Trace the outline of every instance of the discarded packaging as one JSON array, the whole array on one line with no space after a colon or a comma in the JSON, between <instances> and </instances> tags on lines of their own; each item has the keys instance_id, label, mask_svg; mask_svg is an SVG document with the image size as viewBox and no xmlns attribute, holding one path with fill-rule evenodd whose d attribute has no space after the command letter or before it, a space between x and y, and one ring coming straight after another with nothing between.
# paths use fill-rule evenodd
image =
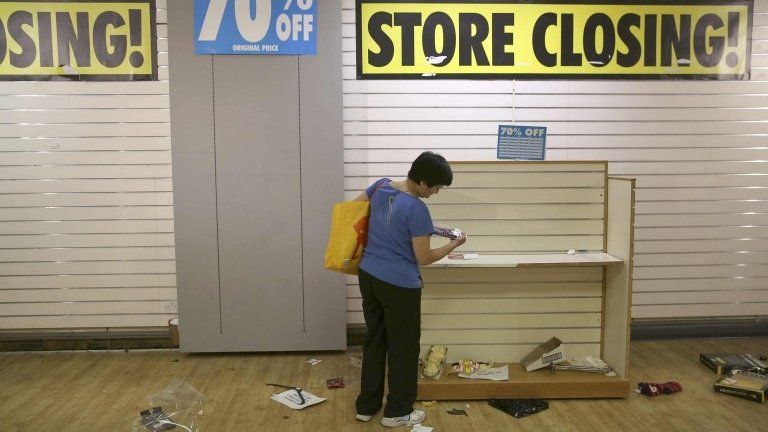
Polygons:
<instances>
[{"instance_id":1,"label":"discarded packaging","mask_svg":"<svg viewBox=\"0 0 768 432\"><path fill-rule=\"evenodd\" d=\"M356 356L349 356L348 358L351 366L357 368L361 368L362 366L362 360L360 357Z\"/></svg>"},{"instance_id":2,"label":"discarded packaging","mask_svg":"<svg viewBox=\"0 0 768 432\"><path fill-rule=\"evenodd\" d=\"M140 412L140 419L141 425L145 427L148 430L154 432L158 432L171 429L175 429L176 427L174 423L168 415L164 413L162 407L153 407L151 408Z\"/></svg>"},{"instance_id":3,"label":"discarded packaging","mask_svg":"<svg viewBox=\"0 0 768 432\"><path fill-rule=\"evenodd\" d=\"M186 431L199 432L199 424L198 417L203 414L202 410L206 397L191 385L181 380L174 380L160 392L149 397L149 408L140 412L138 417L132 423L131 432L148 431L154 432L179 428Z\"/></svg>"},{"instance_id":4,"label":"discarded packaging","mask_svg":"<svg viewBox=\"0 0 768 432\"><path fill-rule=\"evenodd\" d=\"M661 383L639 382L634 392L651 397L658 396L664 394L668 395L679 392L683 390L682 385L676 381L669 381Z\"/></svg>"},{"instance_id":5,"label":"discarded packaging","mask_svg":"<svg viewBox=\"0 0 768 432\"><path fill-rule=\"evenodd\" d=\"M447 354L447 347L440 345L431 345L424 360L424 364L422 370L422 377L432 379L439 379L441 376Z\"/></svg>"},{"instance_id":6,"label":"discarded packaging","mask_svg":"<svg viewBox=\"0 0 768 432\"><path fill-rule=\"evenodd\" d=\"M504 365L499 367L476 371L471 374L465 374L461 373L457 376L464 378L471 379L479 379L495 381L509 381L509 372L508 365Z\"/></svg>"},{"instance_id":7,"label":"discarded packaging","mask_svg":"<svg viewBox=\"0 0 768 432\"><path fill-rule=\"evenodd\" d=\"M768 372L768 362L761 360L761 356L749 354L719 353L700 353L699 361L717 374L722 375L735 369L755 372L764 374Z\"/></svg>"},{"instance_id":8,"label":"discarded packaging","mask_svg":"<svg viewBox=\"0 0 768 432\"><path fill-rule=\"evenodd\" d=\"M275 401L295 410L303 409L313 405L318 404L326 400L326 398L322 398L300 389L298 390L291 389L277 394L273 394L270 398Z\"/></svg>"},{"instance_id":9,"label":"discarded packaging","mask_svg":"<svg viewBox=\"0 0 768 432\"><path fill-rule=\"evenodd\" d=\"M475 253L452 253L447 256L448 259L453 260L474 260L479 259L479 254Z\"/></svg>"},{"instance_id":10,"label":"discarded packaging","mask_svg":"<svg viewBox=\"0 0 768 432\"><path fill-rule=\"evenodd\" d=\"M548 409L549 405L547 401L536 399L489 399L488 404L516 418L520 418L543 411Z\"/></svg>"},{"instance_id":11,"label":"discarded packaging","mask_svg":"<svg viewBox=\"0 0 768 432\"><path fill-rule=\"evenodd\" d=\"M760 374L735 370L724 376L719 378L715 381L714 386L715 391L727 394L759 403L764 403L768 397L768 376Z\"/></svg>"},{"instance_id":12,"label":"discarded packaging","mask_svg":"<svg viewBox=\"0 0 768 432\"><path fill-rule=\"evenodd\" d=\"M609 365L599 358L591 356L587 356L583 357L578 357L568 358L564 361L555 365L553 365L556 370L572 370L586 372L601 373L607 376L616 376L615 372Z\"/></svg>"},{"instance_id":13,"label":"discarded packaging","mask_svg":"<svg viewBox=\"0 0 768 432\"><path fill-rule=\"evenodd\" d=\"M552 337L551 339L539 345L521 360L521 366L528 372L550 366L550 365L561 362L565 360L565 349L562 341L555 337Z\"/></svg>"},{"instance_id":14,"label":"discarded packaging","mask_svg":"<svg viewBox=\"0 0 768 432\"><path fill-rule=\"evenodd\" d=\"M331 389L340 388L345 388L345 386L344 379L340 377L341 378L334 378L326 380L327 388Z\"/></svg>"},{"instance_id":15,"label":"discarded packaging","mask_svg":"<svg viewBox=\"0 0 768 432\"><path fill-rule=\"evenodd\" d=\"M493 366L493 361L483 362L475 361L471 359L466 358L460 360L456 363L452 363L451 368L451 373L462 373L466 375L472 374L477 371L482 371L487 370Z\"/></svg>"}]
</instances>

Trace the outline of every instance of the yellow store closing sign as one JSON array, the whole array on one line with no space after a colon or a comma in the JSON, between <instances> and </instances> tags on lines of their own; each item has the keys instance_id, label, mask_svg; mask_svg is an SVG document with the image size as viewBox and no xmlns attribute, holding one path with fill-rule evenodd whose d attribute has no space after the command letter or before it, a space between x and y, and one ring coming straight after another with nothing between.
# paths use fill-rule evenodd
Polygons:
<instances>
[{"instance_id":1,"label":"yellow store closing sign","mask_svg":"<svg viewBox=\"0 0 768 432\"><path fill-rule=\"evenodd\" d=\"M84 80L157 80L155 17L155 0L89 1L10 1L0 0L0 80L42 80L61 79Z\"/></svg>"},{"instance_id":2,"label":"yellow store closing sign","mask_svg":"<svg viewBox=\"0 0 768 432\"><path fill-rule=\"evenodd\" d=\"M625 79L749 79L753 1L702 0L698 1L633 1L619 3L588 1L568 3L517 1L405 1L357 0L356 19L357 41L357 77L361 79L456 78L496 79L507 78L547 79L602 78Z\"/></svg>"}]
</instances>

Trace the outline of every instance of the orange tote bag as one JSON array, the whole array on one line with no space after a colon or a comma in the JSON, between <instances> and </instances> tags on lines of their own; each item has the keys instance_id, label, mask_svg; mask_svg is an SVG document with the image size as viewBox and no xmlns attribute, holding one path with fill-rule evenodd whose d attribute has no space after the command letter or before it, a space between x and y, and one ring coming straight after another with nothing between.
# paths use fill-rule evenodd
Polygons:
<instances>
[{"instance_id":1,"label":"orange tote bag","mask_svg":"<svg viewBox=\"0 0 768 432\"><path fill-rule=\"evenodd\" d=\"M334 204L332 212L331 227L329 238L325 253L324 266L328 269L352 275L358 274L359 266L367 239L370 211L370 200L368 201L347 201ZM376 186L372 194L371 199L376 192L389 179L382 179Z\"/></svg>"},{"instance_id":2,"label":"orange tote bag","mask_svg":"<svg viewBox=\"0 0 768 432\"><path fill-rule=\"evenodd\" d=\"M331 229L325 253L325 268L347 274L356 275L362 256L363 250L367 241L368 223L370 211L370 201L349 201L334 204L332 212Z\"/></svg>"}]
</instances>

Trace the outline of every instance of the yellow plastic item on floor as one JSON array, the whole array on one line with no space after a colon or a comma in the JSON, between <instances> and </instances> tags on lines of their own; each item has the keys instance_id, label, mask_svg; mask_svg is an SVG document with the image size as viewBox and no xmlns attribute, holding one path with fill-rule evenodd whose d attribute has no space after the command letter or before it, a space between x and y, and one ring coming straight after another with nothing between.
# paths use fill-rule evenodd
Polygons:
<instances>
[{"instance_id":1,"label":"yellow plastic item on floor","mask_svg":"<svg viewBox=\"0 0 768 432\"><path fill-rule=\"evenodd\" d=\"M331 228L324 261L325 268L347 274L354 275L358 274L358 269L367 238L368 224L370 209L370 201L348 201L334 204L332 212Z\"/></svg>"}]
</instances>

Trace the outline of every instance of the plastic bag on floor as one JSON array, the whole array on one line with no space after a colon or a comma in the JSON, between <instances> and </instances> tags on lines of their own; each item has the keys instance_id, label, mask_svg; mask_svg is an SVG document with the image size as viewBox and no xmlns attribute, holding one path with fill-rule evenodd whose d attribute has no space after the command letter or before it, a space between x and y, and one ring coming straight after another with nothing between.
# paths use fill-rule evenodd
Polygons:
<instances>
[{"instance_id":1,"label":"plastic bag on floor","mask_svg":"<svg viewBox=\"0 0 768 432\"><path fill-rule=\"evenodd\" d=\"M156 432L168 430L173 430L195 432L199 432L199 422L198 417L203 414L203 407L206 397L187 382L179 380L174 380L160 392L149 397L149 407L138 414L132 424L131 432L138 432L147 431Z\"/></svg>"}]
</instances>

